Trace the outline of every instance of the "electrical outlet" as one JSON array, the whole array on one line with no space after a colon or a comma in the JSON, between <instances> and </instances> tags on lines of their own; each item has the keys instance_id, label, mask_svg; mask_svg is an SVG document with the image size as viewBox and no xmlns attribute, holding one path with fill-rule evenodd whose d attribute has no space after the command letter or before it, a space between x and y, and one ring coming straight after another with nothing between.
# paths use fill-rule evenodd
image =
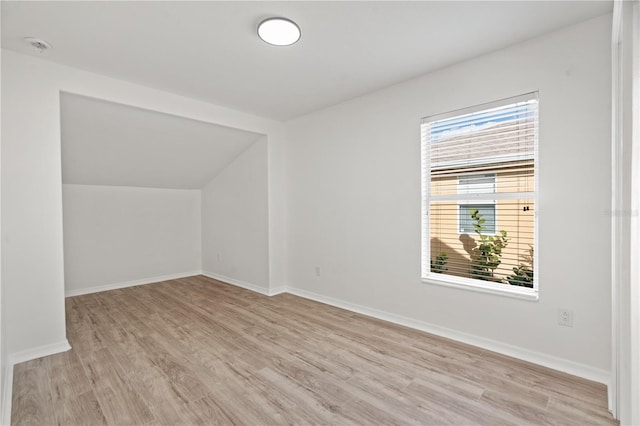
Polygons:
<instances>
[{"instance_id":1,"label":"electrical outlet","mask_svg":"<svg viewBox=\"0 0 640 426\"><path fill-rule=\"evenodd\" d=\"M315 273L316 277L320 277L321 273L321 270L319 266L316 266L315 269Z\"/></svg>"},{"instance_id":2,"label":"electrical outlet","mask_svg":"<svg viewBox=\"0 0 640 426\"><path fill-rule=\"evenodd\" d=\"M571 327L573 327L573 311L569 309L562 308L558 308L558 324L562 326Z\"/></svg>"}]
</instances>

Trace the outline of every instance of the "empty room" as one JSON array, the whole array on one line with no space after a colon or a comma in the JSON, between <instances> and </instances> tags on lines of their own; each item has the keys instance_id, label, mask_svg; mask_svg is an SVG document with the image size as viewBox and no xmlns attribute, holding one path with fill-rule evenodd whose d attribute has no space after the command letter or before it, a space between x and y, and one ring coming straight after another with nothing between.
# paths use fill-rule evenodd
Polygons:
<instances>
[{"instance_id":1,"label":"empty room","mask_svg":"<svg viewBox=\"0 0 640 426\"><path fill-rule=\"evenodd\" d=\"M640 0L481 1L2 1L0 200L0 425L156 425L227 424L252 425L521 425L640 425Z\"/></svg>"}]
</instances>

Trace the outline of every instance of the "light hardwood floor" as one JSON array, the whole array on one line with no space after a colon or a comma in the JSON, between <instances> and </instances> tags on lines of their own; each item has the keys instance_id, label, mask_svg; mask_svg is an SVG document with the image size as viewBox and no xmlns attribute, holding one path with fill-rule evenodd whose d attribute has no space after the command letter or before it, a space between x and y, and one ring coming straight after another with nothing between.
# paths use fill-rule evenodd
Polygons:
<instances>
[{"instance_id":1,"label":"light hardwood floor","mask_svg":"<svg viewBox=\"0 0 640 426\"><path fill-rule=\"evenodd\" d=\"M616 425L607 411L606 389L603 385L442 338L286 294L268 297L200 276L70 298L66 300L68 338L73 350L14 366L12 425L76 424L80 425L215 424L271 425L349 424L494 425L521 424Z\"/></svg>"}]
</instances>

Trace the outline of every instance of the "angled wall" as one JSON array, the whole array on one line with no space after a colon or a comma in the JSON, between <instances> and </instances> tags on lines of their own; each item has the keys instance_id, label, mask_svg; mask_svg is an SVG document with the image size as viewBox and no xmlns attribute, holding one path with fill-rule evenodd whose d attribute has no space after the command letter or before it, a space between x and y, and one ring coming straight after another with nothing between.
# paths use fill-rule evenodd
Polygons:
<instances>
[{"instance_id":1,"label":"angled wall","mask_svg":"<svg viewBox=\"0 0 640 426\"><path fill-rule=\"evenodd\" d=\"M2 279L6 337L3 342L10 360L21 360L42 356L65 349L63 230L60 140L60 93L65 92L114 102L267 135L269 139L267 160L273 173L268 180L269 199L268 204L269 218L281 218L283 209L281 151L284 138L282 125L277 122L204 102L134 84L9 51L2 50L2 192ZM284 282L282 220L270 220L268 226L270 255L269 286Z\"/></svg>"},{"instance_id":2,"label":"angled wall","mask_svg":"<svg viewBox=\"0 0 640 426\"><path fill-rule=\"evenodd\" d=\"M265 293L269 293L269 236L268 185L267 140L264 136L241 154L202 189L202 270L207 275L250 288Z\"/></svg>"}]
</instances>

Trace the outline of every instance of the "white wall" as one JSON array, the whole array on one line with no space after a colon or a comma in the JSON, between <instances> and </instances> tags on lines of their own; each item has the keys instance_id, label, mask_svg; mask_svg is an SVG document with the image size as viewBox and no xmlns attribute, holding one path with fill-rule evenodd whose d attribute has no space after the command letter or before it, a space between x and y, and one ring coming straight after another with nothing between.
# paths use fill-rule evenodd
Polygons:
<instances>
[{"instance_id":1,"label":"white wall","mask_svg":"<svg viewBox=\"0 0 640 426\"><path fill-rule=\"evenodd\" d=\"M202 192L202 267L204 272L209 275L254 286L261 291L269 292L269 239L268 226L269 222L267 172L267 147L266 138L261 138L237 158L205 186Z\"/></svg>"},{"instance_id":2,"label":"white wall","mask_svg":"<svg viewBox=\"0 0 640 426\"><path fill-rule=\"evenodd\" d=\"M66 340L64 310L61 189L59 108L58 91L47 74L46 67L33 63L11 60L17 56L2 51L2 57L2 198L2 262L5 308L7 353L12 353L54 344L63 344Z\"/></svg>"},{"instance_id":3,"label":"white wall","mask_svg":"<svg viewBox=\"0 0 640 426\"><path fill-rule=\"evenodd\" d=\"M19 352L23 358L42 356L65 343L61 165L60 160L60 91L67 92L236 128L267 135L269 154L269 218L279 218L269 222L270 268L270 285L281 285L284 279L283 205L281 156L283 129L280 123L200 101L99 75L2 49L2 203L2 283L4 291L6 335L6 350L10 357Z\"/></svg>"},{"instance_id":4,"label":"white wall","mask_svg":"<svg viewBox=\"0 0 640 426\"><path fill-rule=\"evenodd\" d=\"M610 53L611 16L604 16L550 35L470 60L287 123L286 179L287 207L287 285L318 295L396 315L464 335L500 343L501 348L514 347L547 361L554 360L572 370L606 381L610 365L610 226L607 212L610 207ZM540 198L539 207L540 299L536 302L420 283L420 118L529 92L540 90ZM574 309L574 328L560 327L557 323L557 307Z\"/></svg>"},{"instance_id":5,"label":"white wall","mask_svg":"<svg viewBox=\"0 0 640 426\"><path fill-rule=\"evenodd\" d=\"M612 276L614 300L613 355L613 411L623 425L640 424L640 227L638 212L640 205L640 152L640 120L640 34L640 2L617 1L614 6L613 59L614 80L612 85L614 106L613 117L613 213L613 258L614 272Z\"/></svg>"},{"instance_id":6,"label":"white wall","mask_svg":"<svg viewBox=\"0 0 640 426\"><path fill-rule=\"evenodd\" d=\"M631 30L633 38L631 54L633 61L631 72L633 77L632 90L632 101L631 110L627 120L631 121L632 165L631 204L632 212L630 259L630 264L632 268L630 283L630 306L629 329L630 351L628 355L630 362L630 390L628 398L629 415L627 419L629 424L640 424L640 1L635 0L632 11L626 10L626 14L631 16L631 23L626 25L625 30L629 38L629 25L633 26ZM626 370L621 372L626 375Z\"/></svg>"},{"instance_id":7,"label":"white wall","mask_svg":"<svg viewBox=\"0 0 640 426\"><path fill-rule=\"evenodd\" d=\"M83 185L63 185L64 256L65 260L65 293L69 295L91 292L100 287L109 287L134 281L153 281L161 277L196 274L201 270L200 190L184 190Z\"/></svg>"},{"instance_id":8,"label":"white wall","mask_svg":"<svg viewBox=\"0 0 640 426\"><path fill-rule=\"evenodd\" d=\"M7 358L6 354L5 333L5 324L4 317L5 313L4 304L4 299L3 295L4 289L2 275L3 277L2 262L0 261L0 423L6 420L5 410L9 409L5 406L5 381ZM0 188L1 186L1 152L2 150L0 146ZM1 232L1 196L0 199L0 236ZM0 128L2 127L1 122L2 122L1 105L0 103ZM0 259L2 258L1 253L2 249L1 238L0 240ZM0 70L2 65L2 59L0 54ZM0 80L0 94L2 91L1 87L2 85ZM0 20L1 18L1 7L0 9Z\"/></svg>"}]
</instances>

